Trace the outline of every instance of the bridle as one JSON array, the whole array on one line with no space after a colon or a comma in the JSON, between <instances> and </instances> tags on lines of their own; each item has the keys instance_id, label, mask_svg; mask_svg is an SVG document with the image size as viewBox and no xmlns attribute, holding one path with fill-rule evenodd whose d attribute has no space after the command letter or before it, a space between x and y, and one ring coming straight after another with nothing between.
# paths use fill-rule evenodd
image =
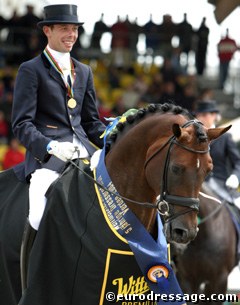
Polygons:
<instances>
[{"instance_id":1,"label":"bridle","mask_svg":"<svg viewBox=\"0 0 240 305\"><path fill-rule=\"evenodd\" d=\"M168 178L168 171L170 159L171 152L174 144L184 149L193 153L201 154L205 154L209 152L209 147L205 150L196 150L184 145L178 141L175 135L172 135L165 143L165 144L155 151L146 161L143 168L146 168L150 161L157 155L167 146L169 145L166 156L162 178L161 191L156 203L157 207L159 213L165 217L165 222L171 221L177 217L192 211L192 210L199 211L199 205L200 201L199 198L185 197L180 196L176 195L170 195L168 192L168 188L167 184ZM169 204L182 206L187 208L171 216L169 212L170 208L169 209ZM203 125L200 121L195 120L191 120L180 126L183 128L187 127L191 125Z\"/></svg>"},{"instance_id":2,"label":"bridle","mask_svg":"<svg viewBox=\"0 0 240 305\"><path fill-rule=\"evenodd\" d=\"M185 214L194 210L199 212L199 205L200 201L199 198L185 197L174 195L168 194L167 187L168 170L170 159L171 152L174 144L184 149L193 153L205 154L209 152L209 146L207 150L196 150L186 146L179 142L177 140L175 135L173 135L155 152L147 159L144 165L145 168L152 159L157 155L166 147L169 145L165 160L163 173L162 180L162 186L160 194L155 204L148 202L141 202L130 199L125 197L110 190L86 172L72 160L69 160L70 163L78 169L98 186L116 197L120 198L125 201L144 207L150 208L157 209L159 213L165 217L165 222L171 221L177 217L181 215ZM169 204L178 205L188 208L172 215L169 214ZM187 127L194 124L197 125L203 124L196 120L190 120L181 126L182 128Z\"/></svg>"}]
</instances>

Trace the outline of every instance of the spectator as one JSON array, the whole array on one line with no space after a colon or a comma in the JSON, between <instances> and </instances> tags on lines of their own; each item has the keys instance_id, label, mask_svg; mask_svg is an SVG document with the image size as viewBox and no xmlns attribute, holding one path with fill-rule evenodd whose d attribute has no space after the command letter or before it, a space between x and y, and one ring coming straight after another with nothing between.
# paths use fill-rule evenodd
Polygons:
<instances>
[{"instance_id":1,"label":"spectator","mask_svg":"<svg viewBox=\"0 0 240 305\"><path fill-rule=\"evenodd\" d=\"M0 78L0 106L1 104L2 103L5 92L5 85L4 81Z\"/></svg>"},{"instance_id":2,"label":"spectator","mask_svg":"<svg viewBox=\"0 0 240 305\"><path fill-rule=\"evenodd\" d=\"M6 91L3 98L1 103L0 104L0 110L4 112L5 118L8 123L12 122L11 121L12 106L13 98L13 91Z\"/></svg>"},{"instance_id":3,"label":"spectator","mask_svg":"<svg viewBox=\"0 0 240 305\"><path fill-rule=\"evenodd\" d=\"M214 100L214 90L212 88L208 87L205 87L201 89L200 92L199 96L199 100L204 101Z\"/></svg>"},{"instance_id":4,"label":"spectator","mask_svg":"<svg viewBox=\"0 0 240 305\"><path fill-rule=\"evenodd\" d=\"M121 90L115 93L116 96L114 98L114 108L113 106L112 111L113 117L115 117L120 116L128 110L125 106L123 101L122 96L123 92L121 92Z\"/></svg>"},{"instance_id":5,"label":"spectator","mask_svg":"<svg viewBox=\"0 0 240 305\"><path fill-rule=\"evenodd\" d=\"M139 98L139 100L138 104L141 103L145 104L154 103L159 103L160 100L162 96L163 85L163 81L161 73L157 73L152 76L152 80L148 87L148 88L144 94Z\"/></svg>"},{"instance_id":6,"label":"spectator","mask_svg":"<svg viewBox=\"0 0 240 305\"><path fill-rule=\"evenodd\" d=\"M109 121L108 123L107 118L113 117L112 109L107 105L104 104L101 99L98 98L97 103L97 104L99 115L100 120L106 125L108 125Z\"/></svg>"},{"instance_id":7,"label":"spectator","mask_svg":"<svg viewBox=\"0 0 240 305\"><path fill-rule=\"evenodd\" d=\"M137 74L136 76L135 74L134 88L139 94L143 95L148 89L148 82L145 77L144 74Z\"/></svg>"},{"instance_id":8,"label":"spectator","mask_svg":"<svg viewBox=\"0 0 240 305\"><path fill-rule=\"evenodd\" d=\"M186 63L184 67L185 70L187 70L188 64L188 55L192 48L192 40L194 31L193 30L192 26L187 20L187 15L188 14L184 13L184 18L182 22L177 25L177 33L179 37L179 42L180 52L186 55Z\"/></svg>"},{"instance_id":9,"label":"spectator","mask_svg":"<svg viewBox=\"0 0 240 305\"><path fill-rule=\"evenodd\" d=\"M6 40L7 43L14 46L22 48L24 47L24 36L22 32L19 15L18 15L16 10L14 10L12 15L10 19L8 20L7 21L7 26L9 30Z\"/></svg>"},{"instance_id":10,"label":"spectator","mask_svg":"<svg viewBox=\"0 0 240 305\"><path fill-rule=\"evenodd\" d=\"M159 47L161 51L162 56L166 58L166 57L171 58L172 56L173 47L172 44L172 39L177 33L177 26L172 20L172 16L168 14L165 14L163 17L163 22L159 25L158 29L160 34Z\"/></svg>"},{"instance_id":11,"label":"spectator","mask_svg":"<svg viewBox=\"0 0 240 305\"><path fill-rule=\"evenodd\" d=\"M40 49L42 46L40 42L40 32L38 28L37 29L37 24L40 20L40 19L34 12L34 6L29 4L25 6L27 11L20 19L19 22L22 29L24 31L22 35L23 39L24 52L24 56L23 61L26 60L31 59L34 55L32 52L32 48L37 49L37 54ZM33 38L35 38L34 43L35 44L37 43L38 45L33 47Z\"/></svg>"},{"instance_id":12,"label":"spectator","mask_svg":"<svg viewBox=\"0 0 240 305\"><path fill-rule=\"evenodd\" d=\"M6 144L7 142L9 130L9 127L7 122L5 118L4 112L2 111L0 111L0 144Z\"/></svg>"},{"instance_id":13,"label":"spectator","mask_svg":"<svg viewBox=\"0 0 240 305\"><path fill-rule=\"evenodd\" d=\"M132 82L128 84L128 85L125 89L122 96L122 99L125 109L136 108L140 97L140 95L136 90L134 86L134 82Z\"/></svg>"},{"instance_id":14,"label":"spectator","mask_svg":"<svg viewBox=\"0 0 240 305\"><path fill-rule=\"evenodd\" d=\"M185 108L190 112L192 113L194 110L195 103L196 99L196 95L195 88L192 83L187 83L183 88L178 104L184 108Z\"/></svg>"},{"instance_id":15,"label":"spectator","mask_svg":"<svg viewBox=\"0 0 240 305\"><path fill-rule=\"evenodd\" d=\"M122 69L114 66L115 65L113 65L109 67L108 71L108 75L109 83L112 89L118 88L120 85L120 77Z\"/></svg>"},{"instance_id":16,"label":"spectator","mask_svg":"<svg viewBox=\"0 0 240 305\"><path fill-rule=\"evenodd\" d=\"M160 72L164 81L169 81L176 82L176 80L179 74L179 71L174 67L170 58L166 57L164 59L163 65L160 69Z\"/></svg>"},{"instance_id":17,"label":"spectator","mask_svg":"<svg viewBox=\"0 0 240 305\"><path fill-rule=\"evenodd\" d=\"M112 35L111 46L112 51L111 52L111 63L116 67L124 68L128 68L130 65L130 34L128 25L125 22L121 21L120 16L118 16L117 19L116 23L115 23L110 27L110 31Z\"/></svg>"},{"instance_id":18,"label":"spectator","mask_svg":"<svg viewBox=\"0 0 240 305\"><path fill-rule=\"evenodd\" d=\"M203 17L202 22L199 28L196 32L197 38L197 47L195 56L196 58L196 65L197 73L198 75L202 75L204 71L206 64L206 58L208 43L209 29L206 25L206 17Z\"/></svg>"},{"instance_id":19,"label":"spectator","mask_svg":"<svg viewBox=\"0 0 240 305\"><path fill-rule=\"evenodd\" d=\"M230 38L229 35L229 31L227 28L226 32L226 36L222 37L217 46L219 59L219 85L220 89L223 89L227 78L228 77L229 67L232 58L235 52L238 48L238 47L235 40Z\"/></svg>"},{"instance_id":20,"label":"spectator","mask_svg":"<svg viewBox=\"0 0 240 305\"><path fill-rule=\"evenodd\" d=\"M152 18L152 14L150 14L150 18L148 22L143 26L143 31L145 35L146 39L146 45L147 53L150 53L155 54L159 47L159 42L160 38L159 33L159 29L157 24L153 22Z\"/></svg>"},{"instance_id":21,"label":"spectator","mask_svg":"<svg viewBox=\"0 0 240 305\"><path fill-rule=\"evenodd\" d=\"M2 80L4 84L5 90L8 91L12 91L14 86L14 72L12 66L8 65L6 65L3 70Z\"/></svg>"},{"instance_id":22,"label":"spectator","mask_svg":"<svg viewBox=\"0 0 240 305\"><path fill-rule=\"evenodd\" d=\"M130 45L131 57L134 62L137 58L138 53L137 48L138 41L139 39L139 35L142 31L142 27L137 24L137 19L136 17L134 22L130 22L128 16L127 14L125 22L127 25L129 29Z\"/></svg>"},{"instance_id":23,"label":"spectator","mask_svg":"<svg viewBox=\"0 0 240 305\"><path fill-rule=\"evenodd\" d=\"M0 17L0 30L6 26L6 20L1 14Z\"/></svg>"},{"instance_id":24,"label":"spectator","mask_svg":"<svg viewBox=\"0 0 240 305\"><path fill-rule=\"evenodd\" d=\"M0 17L0 42L1 40L1 30L6 27L7 21L1 14Z\"/></svg>"},{"instance_id":25,"label":"spectator","mask_svg":"<svg viewBox=\"0 0 240 305\"><path fill-rule=\"evenodd\" d=\"M2 165L3 169L5 170L10 168L24 161L25 157L25 156L22 150L21 150L19 141L15 138L12 138L10 142L9 147L6 152L3 158Z\"/></svg>"},{"instance_id":26,"label":"spectator","mask_svg":"<svg viewBox=\"0 0 240 305\"><path fill-rule=\"evenodd\" d=\"M35 32L32 32L29 37L27 50L26 54L25 59L31 59L35 57L40 54L42 50L41 47L39 35Z\"/></svg>"},{"instance_id":27,"label":"spectator","mask_svg":"<svg viewBox=\"0 0 240 305\"><path fill-rule=\"evenodd\" d=\"M35 16L34 10L34 6L29 4L25 6L27 11L26 14L25 14L21 17L20 22L22 26L28 28L28 29L37 30L37 24L40 20L40 19L36 14Z\"/></svg>"},{"instance_id":28,"label":"spectator","mask_svg":"<svg viewBox=\"0 0 240 305\"><path fill-rule=\"evenodd\" d=\"M163 103L162 104L169 101L178 103L178 97L176 91L176 86L174 81L168 80L166 81L164 81L162 87L162 93L161 97L159 101L159 103Z\"/></svg>"},{"instance_id":29,"label":"spectator","mask_svg":"<svg viewBox=\"0 0 240 305\"><path fill-rule=\"evenodd\" d=\"M100 20L95 23L91 39L91 42L90 47L94 49L101 50L100 42L103 34L109 31L109 27L105 24L103 20L104 16L104 15L102 12L100 19Z\"/></svg>"},{"instance_id":30,"label":"spectator","mask_svg":"<svg viewBox=\"0 0 240 305\"><path fill-rule=\"evenodd\" d=\"M129 48L130 44L129 31L129 29L126 23L122 21L121 20L119 15L117 18L117 22L112 25L110 29L110 30L112 34L111 48L114 49L119 47L124 49Z\"/></svg>"}]
</instances>

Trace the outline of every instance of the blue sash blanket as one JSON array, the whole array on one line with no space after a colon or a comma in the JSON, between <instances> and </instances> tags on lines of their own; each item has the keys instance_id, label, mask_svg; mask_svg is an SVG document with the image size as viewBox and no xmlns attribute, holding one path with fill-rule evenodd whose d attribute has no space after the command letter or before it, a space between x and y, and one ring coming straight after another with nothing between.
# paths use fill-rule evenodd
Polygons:
<instances>
[{"instance_id":1,"label":"blue sash blanket","mask_svg":"<svg viewBox=\"0 0 240 305\"><path fill-rule=\"evenodd\" d=\"M184 304L185 302L181 300L182 292L179 286L174 273L168 262L167 255L167 243L162 229L163 229L162 223L159 215L157 215L158 235L158 239L155 241L140 222L133 212L130 210L121 198L117 196L117 191L112 183L105 166L104 158L105 156L104 148L101 153L99 164L96 170L96 178L99 183L105 186L105 189L98 187L98 192L100 195L100 200L103 207L105 215L111 228L115 231L127 241L131 249L148 286L155 294L171 295L171 299L168 301L166 296L164 301L160 299L156 304ZM112 193L107 192L106 188L110 190Z\"/></svg>"}]
</instances>

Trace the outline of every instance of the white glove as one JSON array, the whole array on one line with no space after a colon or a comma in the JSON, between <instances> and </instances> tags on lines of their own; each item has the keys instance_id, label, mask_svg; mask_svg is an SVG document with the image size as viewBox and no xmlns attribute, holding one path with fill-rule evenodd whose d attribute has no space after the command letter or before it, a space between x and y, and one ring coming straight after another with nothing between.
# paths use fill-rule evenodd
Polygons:
<instances>
[{"instance_id":1,"label":"white glove","mask_svg":"<svg viewBox=\"0 0 240 305\"><path fill-rule=\"evenodd\" d=\"M239 185L239 181L237 176L232 174L233 175L229 175L231 176L227 179L225 185L226 183L226 186L232 189L237 189Z\"/></svg>"},{"instance_id":2,"label":"white glove","mask_svg":"<svg viewBox=\"0 0 240 305\"><path fill-rule=\"evenodd\" d=\"M48 153L53 155L65 162L72 159L74 153L77 149L77 148L73 143L69 142L65 142L51 141L47 146L47 151Z\"/></svg>"},{"instance_id":3,"label":"white glove","mask_svg":"<svg viewBox=\"0 0 240 305\"><path fill-rule=\"evenodd\" d=\"M90 169L93 171L98 165L100 159L100 155L102 151L100 148L99 150L95 151L90 160Z\"/></svg>"}]
</instances>

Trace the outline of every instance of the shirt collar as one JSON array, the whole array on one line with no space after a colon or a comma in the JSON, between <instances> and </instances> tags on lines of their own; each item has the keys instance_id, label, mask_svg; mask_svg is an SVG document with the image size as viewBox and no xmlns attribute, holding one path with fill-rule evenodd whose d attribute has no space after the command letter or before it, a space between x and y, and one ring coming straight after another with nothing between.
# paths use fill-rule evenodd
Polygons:
<instances>
[{"instance_id":1,"label":"shirt collar","mask_svg":"<svg viewBox=\"0 0 240 305\"><path fill-rule=\"evenodd\" d=\"M64 69L70 70L71 69L70 60L70 54L69 52L65 53L59 52L50 48L49 45L47 47L49 51L61 68Z\"/></svg>"}]
</instances>

